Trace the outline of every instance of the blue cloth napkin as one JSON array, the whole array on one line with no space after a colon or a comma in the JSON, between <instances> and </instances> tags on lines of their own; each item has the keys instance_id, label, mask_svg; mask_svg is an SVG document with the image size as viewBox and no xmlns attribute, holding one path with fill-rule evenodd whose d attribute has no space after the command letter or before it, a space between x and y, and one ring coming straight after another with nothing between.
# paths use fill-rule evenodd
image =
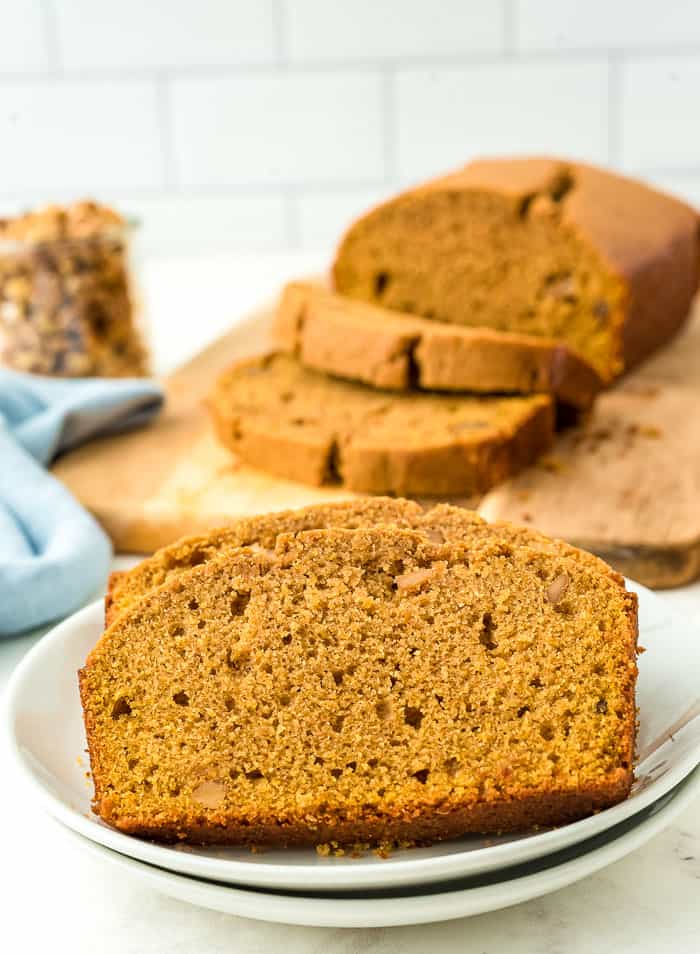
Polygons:
<instances>
[{"instance_id":1,"label":"blue cloth napkin","mask_svg":"<svg viewBox=\"0 0 700 954\"><path fill-rule=\"evenodd\" d=\"M57 454L95 437L115 433L147 423L164 403L162 389L152 381L139 379L108 380L95 378L76 380L53 379L0 369L0 636L21 632L65 615L80 607L104 582L110 566L111 543L101 528L58 481L44 469Z\"/></svg>"}]
</instances>

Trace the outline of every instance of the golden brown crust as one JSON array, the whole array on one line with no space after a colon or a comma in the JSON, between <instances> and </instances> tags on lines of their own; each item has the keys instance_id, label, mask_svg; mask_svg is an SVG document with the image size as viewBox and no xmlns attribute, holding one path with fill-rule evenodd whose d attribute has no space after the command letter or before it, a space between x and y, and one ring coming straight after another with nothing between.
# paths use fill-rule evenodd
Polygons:
<instances>
[{"instance_id":1,"label":"golden brown crust","mask_svg":"<svg viewBox=\"0 0 700 954\"><path fill-rule=\"evenodd\" d=\"M391 305L408 296L412 312L426 315L428 306L438 320L544 334L550 319L544 305L560 312L557 335L589 358L606 380L631 367L673 336L687 316L699 279L698 214L683 203L634 180L583 164L554 159L480 159L457 171L410 190L369 212L350 228L340 246L334 267L334 286L342 293ZM453 218L462 198L475 197L475 215L487 214L490 198L499 201L498 223L511 235L521 235L523 227L549 235L544 244L532 245L530 263L537 267L537 255L544 264L518 304L521 310L509 317L505 309L523 272L522 261L514 259L497 315L493 303L500 293L499 283L478 290L484 313L465 314L463 290L491 273L479 270L487 258L493 270L506 261L508 244L490 246L488 238L478 240L484 253L464 272L465 243L450 245L450 255L421 244L423 234L436 235L440 219L444 230L465 225ZM431 273L442 268L441 287L429 294L430 272L413 282L405 277L422 266L415 264L420 250ZM552 254L557 237L571 248L559 261ZM395 255L385 239L392 228ZM582 325L578 339L574 333L574 321ZM383 288L390 276L391 287ZM460 295L450 296L459 287Z\"/></svg>"},{"instance_id":2,"label":"golden brown crust","mask_svg":"<svg viewBox=\"0 0 700 954\"><path fill-rule=\"evenodd\" d=\"M420 530L438 539L476 547L492 540L497 535L512 543L570 556L577 552L565 541L552 540L533 529L502 522L488 523L472 510L441 503L425 510L417 503L399 498L366 497L356 500L327 504L239 519L205 534L184 537L161 549L129 570L110 574L105 602L105 628L112 624L119 614L132 606L150 591L167 582L171 582L194 567L218 558L224 552L241 546L273 550L280 534L314 529L369 527L384 524ZM608 572L594 557L588 556L591 565Z\"/></svg>"},{"instance_id":3,"label":"golden brown crust","mask_svg":"<svg viewBox=\"0 0 700 954\"><path fill-rule=\"evenodd\" d=\"M588 786L576 792L556 790L486 803L475 803L445 810L429 805L411 812L411 818L369 814L350 820L278 823L273 818L266 824L240 825L223 818L218 822L215 818L181 822L164 820L162 824L154 825L150 817L111 815L112 806L108 798L96 802L96 812L109 824L128 834L165 842L185 841L196 844L236 844L256 846L305 847L334 843L341 845L433 842L453 839L469 833L500 833L563 825L615 805L627 797L633 780L632 769L619 771L596 786Z\"/></svg>"},{"instance_id":4,"label":"golden brown crust","mask_svg":"<svg viewBox=\"0 0 700 954\"><path fill-rule=\"evenodd\" d=\"M578 162L572 167L576 185L564 203L564 221L585 237L623 280L627 288L627 310L622 327L622 351L625 370L632 368L663 344L670 340L686 320L700 280L700 220L697 212L677 199L662 193L644 183Z\"/></svg>"},{"instance_id":5,"label":"golden brown crust","mask_svg":"<svg viewBox=\"0 0 700 954\"><path fill-rule=\"evenodd\" d=\"M581 409L589 408L603 383L593 367L559 341L483 328L468 328L420 318L346 298L311 283L294 282L287 285L279 302L273 333L277 345L307 367L389 390L418 389L486 393L551 393L562 402Z\"/></svg>"},{"instance_id":6,"label":"golden brown crust","mask_svg":"<svg viewBox=\"0 0 700 954\"><path fill-rule=\"evenodd\" d=\"M131 833L168 840L279 845L450 838L469 831L510 830L563 823L618 802L630 791L635 727L636 601L612 571L589 555L533 534L534 549L496 532L492 543L478 550L436 541L436 528L457 516L451 508L439 508L424 533L397 529L319 530L281 537L263 572L251 575L251 553L236 549L152 591L103 635L79 675L95 788L95 809L107 823Z\"/></svg>"},{"instance_id":7,"label":"golden brown crust","mask_svg":"<svg viewBox=\"0 0 700 954\"><path fill-rule=\"evenodd\" d=\"M451 441L423 449L412 446L378 444L371 434L356 438L340 452L340 467L346 485L353 490L367 493L388 492L441 497L459 494L480 494L531 464L551 445L553 424L551 404L541 403L532 406L516 425L502 430L498 426L479 443Z\"/></svg>"},{"instance_id":8,"label":"golden brown crust","mask_svg":"<svg viewBox=\"0 0 700 954\"><path fill-rule=\"evenodd\" d=\"M105 775L106 768L101 759L101 749L98 739L98 729L90 697L90 692L86 675L86 668L82 667L78 672L78 685L86 737L88 755L90 762L90 774L93 784L93 808L102 801L102 780Z\"/></svg>"},{"instance_id":9,"label":"golden brown crust","mask_svg":"<svg viewBox=\"0 0 700 954\"><path fill-rule=\"evenodd\" d=\"M315 505L295 510L287 510L234 520L205 534L186 536L161 549L128 571L111 573L105 603L105 628L112 624L119 614L151 590L188 570L218 557L222 551L247 546L265 549L273 549L280 534L320 528L339 527L350 529L381 524L409 524L423 516L423 509L413 501L381 497L375 497ZM482 522L476 515L463 511L466 520Z\"/></svg>"},{"instance_id":10,"label":"golden brown crust","mask_svg":"<svg viewBox=\"0 0 700 954\"><path fill-rule=\"evenodd\" d=\"M113 571L108 578L104 606L105 628L107 628L116 617L118 611L115 605L116 595L118 592L120 585L127 573L124 571Z\"/></svg>"},{"instance_id":11,"label":"golden brown crust","mask_svg":"<svg viewBox=\"0 0 700 954\"><path fill-rule=\"evenodd\" d=\"M287 478L316 485L340 481L352 491L406 495L479 494L532 461L552 444L554 423L552 401L548 396L504 397L441 396L430 394L399 394L391 396L305 369L290 357L278 353L241 362L220 377L208 403L219 440L247 463Z\"/></svg>"}]
</instances>

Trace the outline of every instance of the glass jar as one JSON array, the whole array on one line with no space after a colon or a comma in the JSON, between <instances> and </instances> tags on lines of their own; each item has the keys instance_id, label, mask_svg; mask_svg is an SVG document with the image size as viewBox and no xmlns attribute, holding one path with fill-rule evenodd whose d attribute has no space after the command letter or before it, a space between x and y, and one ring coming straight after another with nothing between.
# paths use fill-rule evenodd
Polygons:
<instances>
[{"instance_id":1,"label":"glass jar","mask_svg":"<svg viewBox=\"0 0 700 954\"><path fill-rule=\"evenodd\" d=\"M114 211L92 202L81 202L65 208L52 207L0 222L0 363L21 371L64 377L100 376L105 377L145 376L149 373L148 355L142 333L130 257L135 224L127 222Z\"/></svg>"}]
</instances>

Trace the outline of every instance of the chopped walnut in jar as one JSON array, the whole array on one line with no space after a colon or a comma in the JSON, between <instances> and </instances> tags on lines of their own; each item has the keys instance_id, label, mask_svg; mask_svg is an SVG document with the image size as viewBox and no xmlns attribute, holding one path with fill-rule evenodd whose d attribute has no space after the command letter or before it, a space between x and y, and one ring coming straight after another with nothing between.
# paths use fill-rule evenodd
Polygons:
<instances>
[{"instance_id":1,"label":"chopped walnut in jar","mask_svg":"<svg viewBox=\"0 0 700 954\"><path fill-rule=\"evenodd\" d=\"M63 377L84 376L124 377L148 375L148 356L137 324L129 264L130 226L117 212L90 201L82 201L66 207L51 206L10 219L0 220L0 363L22 371Z\"/></svg>"}]
</instances>

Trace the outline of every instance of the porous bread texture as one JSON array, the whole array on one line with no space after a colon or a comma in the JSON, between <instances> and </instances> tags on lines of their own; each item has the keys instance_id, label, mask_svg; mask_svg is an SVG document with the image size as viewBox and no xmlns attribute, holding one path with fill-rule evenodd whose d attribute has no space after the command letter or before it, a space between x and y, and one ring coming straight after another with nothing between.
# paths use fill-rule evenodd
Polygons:
<instances>
[{"instance_id":1,"label":"porous bread texture","mask_svg":"<svg viewBox=\"0 0 700 954\"><path fill-rule=\"evenodd\" d=\"M635 726L636 602L614 575L597 562L498 541L478 549L438 543L415 531L385 528L316 530L278 537L274 557L254 563L250 551L233 550L152 591L107 630L80 671L80 683L95 790L94 808L105 822L129 833L162 839L280 845L438 839L473 831L501 831L566 822L623 800L631 785Z\"/></svg>"},{"instance_id":2,"label":"porous bread texture","mask_svg":"<svg viewBox=\"0 0 700 954\"><path fill-rule=\"evenodd\" d=\"M553 402L548 395L492 397L414 393L390 394L304 368L293 358L280 352L239 362L219 377L208 403L219 440L245 462L273 474L313 485L341 483L352 491L431 496L480 494L536 459L553 441L554 423Z\"/></svg>"},{"instance_id":3,"label":"porous bread texture","mask_svg":"<svg viewBox=\"0 0 700 954\"><path fill-rule=\"evenodd\" d=\"M132 605L150 590L186 571L219 556L223 550L245 546L251 546L272 551L280 534L320 528L340 527L350 529L385 523L400 523L420 516L423 512L421 507L412 501L382 497L337 502L237 519L226 525L212 530L205 534L186 536L163 548L127 571L116 571L110 575L105 603L105 625L109 626L123 610Z\"/></svg>"},{"instance_id":4,"label":"porous bread texture","mask_svg":"<svg viewBox=\"0 0 700 954\"><path fill-rule=\"evenodd\" d=\"M481 326L562 340L588 360L606 382L632 366L673 335L687 315L699 279L698 215L683 203L633 180L584 164L544 158L480 159L453 173L410 190L372 210L352 225L341 243L333 270L335 288L345 295L443 322Z\"/></svg>"},{"instance_id":5,"label":"porous bread texture","mask_svg":"<svg viewBox=\"0 0 700 954\"><path fill-rule=\"evenodd\" d=\"M532 529L503 522L488 523L472 510L442 503L425 510L417 502L398 498L376 497L320 505L239 519L205 534L185 537L160 550L127 571L118 571L111 574L105 601L105 623L108 627L119 614L133 605L151 590L197 566L217 558L225 551L246 546L265 551L274 550L279 535L313 529L343 528L352 529L387 524L422 532L435 542L455 542L473 547L499 539L514 544L527 545L546 552L572 555L575 551L578 560L589 559L595 565L599 559L574 549L563 541L549 538ZM601 563L599 568L605 572L608 568Z\"/></svg>"},{"instance_id":6,"label":"porous bread texture","mask_svg":"<svg viewBox=\"0 0 700 954\"><path fill-rule=\"evenodd\" d=\"M603 384L598 374L587 362L558 340L481 328L470 328L416 317L345 297L312 283L296 281L286 285L276 311L273 335L276 347L295 356L304 366L381 388L400 391L413 389L481 393L550 393L560 401L578 409L588 409Z\"/></svg>"}]
</instances>

